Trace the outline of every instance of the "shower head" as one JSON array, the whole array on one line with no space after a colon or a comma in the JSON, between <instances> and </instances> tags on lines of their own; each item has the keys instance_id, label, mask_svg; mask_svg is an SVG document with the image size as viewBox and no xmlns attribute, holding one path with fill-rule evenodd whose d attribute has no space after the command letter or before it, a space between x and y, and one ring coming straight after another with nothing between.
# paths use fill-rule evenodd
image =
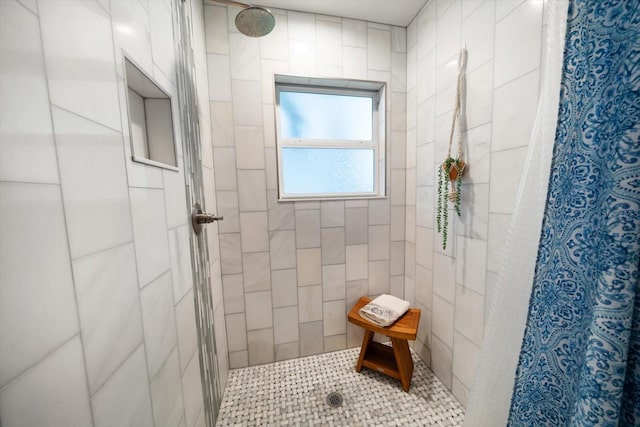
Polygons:
<instances>
[{"instance_id":1,"label":"shower head","mask_svg":"<svg viewBox=\"0 0 640 427\"><path fill-rule=\"evenodd\" d=\"M270 33L275 26L275 17L268 9L241 2L230 0L208 0L211 1L239 6L243 8L238 14L235 19L236 28L242 33L251 37L261 37Z\"/></svg>"},{"instance_id":2,"label":"shower head","mask_svg":"<svg viewBox=\"0 0 640 427\"><path fill-rule=\"evenodd\" d=\"M235 25L240 32L251 37L261 37L270 33L275 26L275 17L269 10L261 7L251 6L239 12L235 19Z\"/></svg>"}]
</instances>

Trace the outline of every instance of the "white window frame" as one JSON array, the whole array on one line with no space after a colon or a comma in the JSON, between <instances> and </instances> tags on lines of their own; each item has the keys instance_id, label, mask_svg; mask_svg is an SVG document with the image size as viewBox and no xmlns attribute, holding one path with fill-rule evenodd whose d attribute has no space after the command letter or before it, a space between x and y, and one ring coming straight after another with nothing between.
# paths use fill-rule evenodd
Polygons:
<instances>
[{"instance_id":1,"label":"white window frame","mask_svg":"<svg viewBox=\"0 0 640 427\"><path fill-rule=\"evenodd\" d=\"M278 196L280 201L313 200L341 200L385 198L386 184L386 126L386 84L382 82L328 78L312 78L275 74L275 105L278 185ZM280 114L280 91L367 97L372 99L372 137L371 141L353 140L284 138L281 133ZM374 188L373 192L357 193L331 193L285 194L283 185L282 154L283 148L333 148L356 149L374 149Z\"/></svg>"}]
</instances>

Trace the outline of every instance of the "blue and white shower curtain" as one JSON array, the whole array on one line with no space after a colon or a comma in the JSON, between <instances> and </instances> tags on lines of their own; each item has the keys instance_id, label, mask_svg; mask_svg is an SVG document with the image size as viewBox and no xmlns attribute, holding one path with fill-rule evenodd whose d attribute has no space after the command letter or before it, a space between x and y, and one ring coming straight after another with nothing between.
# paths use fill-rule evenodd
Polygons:
<instances>
[{"instance_id":1,"label":"blue and white shower curtain","mask_svg":"<svg viewBox=\"0 0 640 427\"><path fill-rule=\"evenodd\" d=\"M640 426L640 294L639 275L640 253L640 0L571 0L569 6L558 124L550 180L527 322L517 370L508 423L512 426Z\"/></svg>"}]
</instances>

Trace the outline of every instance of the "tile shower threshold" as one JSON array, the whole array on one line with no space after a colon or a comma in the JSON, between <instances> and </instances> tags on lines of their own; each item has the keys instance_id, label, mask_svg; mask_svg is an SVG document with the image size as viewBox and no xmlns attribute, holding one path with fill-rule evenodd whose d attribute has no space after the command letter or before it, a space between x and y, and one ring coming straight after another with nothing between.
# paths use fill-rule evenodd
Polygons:
<instances>
[{"instance_id":1,"label":"tile shower threshold","mask_svg":"<svg viewBox=\"0 0 640 427\"><path fill-rule=\"evenodd\" d=\"M462 426L464 409L417 355L412 354L415 366L410 392L404 392L399 381L365 368L359 373L354 371L359 352L359 347L345 350L234 370L230 371L217 426L284 426L288 425L359 426ZM340 407L331 407L327 402L327 395L331 392L339 392L344 400Z\"/></svg>"}]
</instances>

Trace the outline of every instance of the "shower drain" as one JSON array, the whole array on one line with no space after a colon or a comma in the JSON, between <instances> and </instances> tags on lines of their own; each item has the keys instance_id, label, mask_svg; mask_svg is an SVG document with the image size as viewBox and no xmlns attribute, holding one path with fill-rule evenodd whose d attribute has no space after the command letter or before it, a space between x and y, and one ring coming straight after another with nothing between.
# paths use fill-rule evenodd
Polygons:
<instances>
[{"instance_id":1,"label":"shower drain","mask_svg":"<svg viewBox=\"0 0 640 427\"><path fill-rule=\"evenodd\" d=\"M327 404L331 407L336 408L334 407L339 407L341 406L343 402L343 398L341 394L337 392L331 392L327 395L326 400Z\"/></svg>"}]
</instances>

